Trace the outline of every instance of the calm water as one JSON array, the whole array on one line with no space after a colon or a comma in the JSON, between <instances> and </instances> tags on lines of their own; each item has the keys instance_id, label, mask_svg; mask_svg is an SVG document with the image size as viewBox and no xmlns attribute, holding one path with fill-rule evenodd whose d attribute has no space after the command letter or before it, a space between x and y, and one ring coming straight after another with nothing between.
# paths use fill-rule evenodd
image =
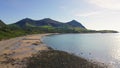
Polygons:
<instances>
[{"instance_id":1,"label":"calm water","mask_svg":"<svg viewBox=\"0 0 120 68\"><path fill-rule=\"evenodd\" d=\"M113 68L120 68L120 34L118 33L114 34L110 33L112 34L106 34L97 33L93 34L63 34L57 35L47 36L43 38L43 42L55 49L70 52L68 53L73 53L77 55L85 58L91 60L103 62L109 64L113 66Z\"/></svg>"}]
</instances>

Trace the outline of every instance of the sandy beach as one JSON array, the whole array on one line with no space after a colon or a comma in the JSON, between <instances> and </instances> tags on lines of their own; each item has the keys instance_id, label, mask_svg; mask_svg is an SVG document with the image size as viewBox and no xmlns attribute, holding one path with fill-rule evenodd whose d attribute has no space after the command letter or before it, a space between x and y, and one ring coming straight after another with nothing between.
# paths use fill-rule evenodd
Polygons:
<instances>
[{"instance_id":1,"label":"sandy beach","mask_svg":"<svg viewBox=\"0 0 120 68\"><path fill-rule=\"evenodd\" d=\"M19 37L11 39L0 41L0 61L5 61L6 60L5 56L8 55L6 56L14 59L22 59L26 57L29 57L33 54L37 53L38 51L49 50L48 46L42 43L41 39L42 37L47 35L51 35L51 33L47 34L39 34L29 35L21 37ZM2 64L1 63L0 68L7 68L7 66ZM10 68L14 68L9 65L9 68L12 67Z\"/></svg>"}]
</instances>

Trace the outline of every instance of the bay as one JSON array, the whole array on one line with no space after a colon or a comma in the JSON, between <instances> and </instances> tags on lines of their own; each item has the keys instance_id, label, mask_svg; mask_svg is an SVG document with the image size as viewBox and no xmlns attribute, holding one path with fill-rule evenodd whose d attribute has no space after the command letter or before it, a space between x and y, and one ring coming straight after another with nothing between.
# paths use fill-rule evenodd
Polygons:
<instances>
[{"instance_id":1,"label":"bay","mask_svg":"<svg viewBox=\"0 0 120 68\"><path fill-rule=\"evenodd\" d=\"M43 37L43 42L53 48L59 50L65 51L71 53L72 53L79 56L87 59L101 62L111 65L111 68L120 68L120 34L118 33L89 33L91 34L87 33L89 34L63 34L55 35L47 36Z\"/></svg>"}]
</instances>

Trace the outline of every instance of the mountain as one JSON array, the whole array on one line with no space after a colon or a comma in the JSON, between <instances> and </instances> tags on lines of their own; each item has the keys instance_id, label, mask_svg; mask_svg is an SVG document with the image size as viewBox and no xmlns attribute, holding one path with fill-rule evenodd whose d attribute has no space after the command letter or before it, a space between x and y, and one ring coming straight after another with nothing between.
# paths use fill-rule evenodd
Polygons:
<instances>
[{"instance_id":1,"label":"mountain","mask_svg":"<svg viewBox=\"0 0 120 68\"><path fill-rule=\"evenodd\" d=\"M71 20L73 21L67 22L67 24L73 27L77 27L81 28L86 29L83 25L75 20Z\"/></svg>"},{"instance_id":2,"label":"mountain","mask_svg":"<svg viewBox=\"0 0 120 68\"><path fill-rule=\"evenodd\" d=\"M1 19L0 22L0 28L5 26L6 25Z\"/></svg>"},{"instance_id":3,"label":"mountain","mask_svg":"<svg viewBox=\"0 0 120 68\"><path fill-rule=\"evenodd\" d=\"M64 23L53 20L49 18L47 18L40 20L36 21L36 25L39 26L48 26L57 27L61 27L65 25Z\"/></svg>"},{"instance_id":4,"label":"mountain","mask_svg":"<svg viewBox=\"0 0 120 68\"><path fill-rule=\"evenodd\" d=\"M37 27L46 26L50 26L56 28L62 28L66 27L69 28L73 28L77 27L78 28L82 28L86 29L82 24L74 20L66 23L61 22L53 20L49 18L45 18L40 20L33 20L29 18L24 18L26 19L23 19L15 23L14 24L18 26L23 28L28 27Z\"/></svg>"},{"instance_id":5,"label":"mountain","mask_svg":"<svg viewBox=\"0 0 120 68\"><path fill-rule=\"evenodd\" d=\"M55 33L53 32L58 33L117 33L117 31L107 30L102 31L90 30L88 29L83 25L79 22L75 20L69 21L71 22L65 22L67 23L63 22L60 22L49 18L45 18L40 20L35 20L28 18L24 18L26 19L23 19L17 22L10 25L7 25L12 29L19 29L20 31L20 29L24 30L28 33L41 33L39 32L43 33L41 32L46 33Z\"/></svg>"},{"instance_id":6,"label":"mountain","mask_svg":"<svg viewBox=\"0 0 120 68\"><path fill-rule=\"evenodd\" d=\"M21 20L15 23L14 23L14 25L16 25L20 27L24 28L24 27L27 27L27 24L31 24L31 25L35 23L35 21L29 18L26 18ZM13 24L12 24L13 25Z\"/></svg>"},{"instance_id":7,"label":"mountain","mask_svg":"<svg viewBox=\"0 0 120 68\"><path fill-rule=\"evenodd\" d=\"M15 23L7 25L2 21L0 19L0 40L5 39L11 38L15 37L22 36L30 34L34 34L45 33L118 33L117 31L111 30L102 30L98 31L94 30L90 30L86 28L80 23L75 20L73 20L69 22L64 23L62 22L56 21L49 18L47 18L40 20L35 20L28 18L24 18L26 19L23 19Z\"/></svg>"}]
</instances>

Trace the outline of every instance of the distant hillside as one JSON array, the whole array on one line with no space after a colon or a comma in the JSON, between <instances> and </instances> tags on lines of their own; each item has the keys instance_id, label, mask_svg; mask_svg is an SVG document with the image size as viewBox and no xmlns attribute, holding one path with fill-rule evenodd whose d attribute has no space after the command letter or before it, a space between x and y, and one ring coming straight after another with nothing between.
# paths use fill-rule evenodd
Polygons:
<instances>
[{"instance_id":1,"label":"distant hillside","mask_svg":"<svg viewBox=\"0 0 120 68\"><path fill-rule=\"evenodd\" d=\"M65 23L57 21L49 18L45 18L40 20L35 20L28 18L24 18L26 19L23 19L17 22L10 25L8 26L12 28L12 29L17 28L15 29L19 28L17 29L22 29L28 32L29 33L40 33L38 32L47 33L117 33L117 31L109 30L100 31L92 30L87 29L86 27L79 22L75 20L73 20L69 22L63 22Z\"/></svg>"},{"instance_id":2,"label":"distant hillside","mask_svg":"<svg viewBox=\"0 0 120 68\"><path fill-rule=\"evenodd\" d=\"M40 20L33 20L29 18L24 18L26 19L23 19L15 23L14 24L18 26L23 28L28 27L37 27L46 26L50 26L56 28L73 28L77 27L78 28L82 28L86 29L82 24L74 20L67 23L64 23L50 19L51 18L47 18Z\"/></svg>"},{"instance_id":3,"label":"distant hillside","mask_svg":"<svg viewBox=\"0 0 120 68\"><path fill-rule=\"evenodd\" d=\"M49 18L47 18L40 20L33 20L29 18L24 18L26 19L23 19L15 23L7 25L2 21L0 19L0 40L5 39L11 38L15 37L20 36L31 34L47 33L118 33L117 31L111 30L102 30L98 31L94 30L90 30L88 29L79 22L78 22L75 20L73 20L69 22L65 23L53 20Z\"/></svg>"},{"instance_id":4,"label":"distant hillside","mask_svg":"<svg viewBox=\"0 0 120 68\"><path fill-rule=\"evenodd\" d=\"M6 26L6 25L1 19L0 22L0 28Z\"/></svg>"},{"instance_id":5,"label":"distant hillside","mask_svg":"<svg viewBox=\"0 0 120 68\"><path fill-rule=\"evenodd\" d=\"M85 26L84 26L79 22L75 21L77 20L72 20L72 21L65 23L73 27L77 27L81 28L86 29Z\"/></svg>"}]
</instances>

